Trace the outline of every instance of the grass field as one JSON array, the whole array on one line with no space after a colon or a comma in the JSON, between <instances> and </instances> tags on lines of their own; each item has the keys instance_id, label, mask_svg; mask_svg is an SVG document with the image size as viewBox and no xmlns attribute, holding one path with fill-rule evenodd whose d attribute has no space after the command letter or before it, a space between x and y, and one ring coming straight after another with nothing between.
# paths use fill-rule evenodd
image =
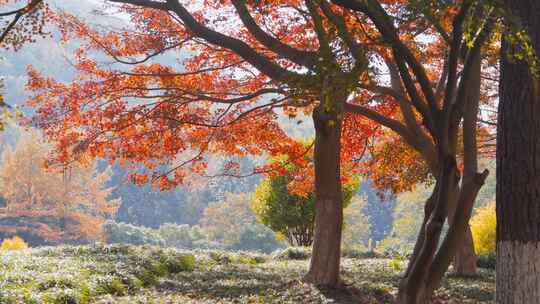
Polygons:
<instances>
[{"instance_id":1,"label":"grass field","mask_svg":"<svg viewBox=\"0 0 540 304\"><path fill-rule=\"evenodd\" d=\"M0 303L185 303L390 303L397 290L397 283L406 261L380 258L344 258L342 276L346 285L337 290L326 290L302 283L301 279L308 266L308 260L286 255L278 258L263 254L208 251L182 251L161 248L95 244L90 246L44 248L0 253ZM437 294L437 303L493 303L495 274L493 270L480 269L478 277L465 279L448 276Z\"/></svg>"}]
</instances>

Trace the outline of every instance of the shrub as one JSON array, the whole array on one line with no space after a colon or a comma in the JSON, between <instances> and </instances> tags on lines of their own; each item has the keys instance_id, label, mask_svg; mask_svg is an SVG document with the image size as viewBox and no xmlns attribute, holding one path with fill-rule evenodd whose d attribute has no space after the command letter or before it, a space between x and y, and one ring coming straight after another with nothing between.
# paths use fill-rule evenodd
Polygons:
<instances>
[{"instance_id":1,"label":"shrub","mask_svg":"<svg viewBox=\"0 0 540 304\"><path fill-rule=\"evenodd\" d=\"M75 284L70 277L52 277L46 279L38 284L38 288L40 291L44 291L49 289L56 288L66 289L66 288L70 289L75 288Z\"/></svg>"},{"instance_id":2,"label":"shrub","mask_svg":"<svg viewBox=\"0 0 540 304\"><path fill-rule=\"evenodd\" d=\"M480 268L495 269L496 267L496 257L495 253L488 253L490 254L486 254L478 255L477 260L477 266Z\"/></svg>"},{"instance_id":3,"label":"shrub","mask_svg":"<svg viewBox=\"0 0 540 304\"><path fill-rule=\"evenodd\" d=\"M77 295L75 291L71 289L56 289L46 293L43 299L45 303L58 304L75 304L80 303L80 302Z\"/></svg>"},{"instance_id":4,"label":"shrub","mask_svg":"<svg viewBox=\"0 0 540 304\"><path fill-rule=\"evenodd\" d=\"M232 253L230 256L231 260L232 263L241 264L255 265L260 263L264 263L267 261L268 257L254 252L240 252L236 253Z\"/></svg>"},{"instance_id":5,"label":"shrub","mask_svg":"<svg viewBox=\"0 0 540 304\"><path fill-rule=\"evenodd\" d=\"M289 184L293 181L294 177L289 172L281 176L269 177L262 181L257 187L252 199L251 208L256 215L258 220L270 229L286 238L289 244L293 246L312 246L314 232L313 234L315 215L315 197L314 193L309 193L305 196L301 196L290 191ZM359 185L359 178L354 178L348 183L343 185L343 203L344 207L348 206Z\"/></svg>"},{"instance_id":6,"label":"shrub","mask_svg":"<svg viewBox=\"0 0 540 304\"><path fill-rule=\"evenodd\" d=\"M120 278L113 276L109 276L107 277L101 278L98 280L96 290L98 294L108 294L120 296L127 294L127 287Z\"/></svg>"},{"instance_id":7,"label":"shrub","mask_svg":"<svg viewBox=\"0 0 540 304\"><path fill-rule=\"evenodd\" d=\"M209 252L209 256L213 261L218 263L221 264L226 264L224 265L231 263L231 259L230 258L226 253L217 251L211 251L213 252Z\"/></svg>"},{"instance_id":8,"label":"shrub","mask_svg":"<svg viewBox=\"0 0 540 304\"><path fill-rule=\"evenodd\" d=\"M392 256L396 252L405 255L413 251L414 247L414 243L410 243L403 239L395 237L389 236L379 242L376 247L377 251L385 253L385 255Z\"/></svg>"},{"instance_id":9,"label":"shrub","mask_svg":"<svg viewBox=\"0 0 540 304\"><path fill-rule=\"evenodd\" d=\"M164 241L155 230L148 228L135 226L133 225L120 222L119 223L112 221L108 221L103 224L103 229L105 233L107 241L110 243L129 244L136 245L142 245L146 244L153 245L163 245Z\"/></svg>"},{"instance_id":10,"label":"shrub","mask_svg":"<svg viewBox=\"0 0 540 304\"><path fill-rule=\"evenodd\" d=\"M190 272L194 270L196 265L196 260L194 255L188 254L176 254L168 253L165 258L164 263L168 272L173 274L181 272L186 271Z\"/></svg>"},{"instance_id":11,"label":"shrub","mask_svg":"<svg viewBox=\"0 0 540 304\"><path fill-rule=\"evenodd\" d=\"M372 259L383 258L386 256L376 251L366 249L362 246L358 246L356 247L348 248L344 248L341 253L341 256L345 258L362 259Z\"/></svg>"},{"instance_id":12,"label":"shrub","mask_svg":"<svg viewBox=\"0 0 540 304\"><path fill-rule=\"evenodd\" d=\"M167 223L161 226L157 229L142 227L120 222L108 221L102 226L108 243L112 243L138 245L152 245L172 247L183 249L193 249L197 248L204 249L217 249L222 247L220 244L209 241L203 233L199 226L180 225Z\"/></svg>"},{"instance_id":13,"label":"shrub","mask_svg":"<svg viewBox=\"0 0 540 304\"><path fill-rule=\"evenodd\" d=\"M481 255L485 254L489 254L495 252L496 240L496 222L495 203L491 202L485 206L477 209L476 213L471 220L471 227L474 243L475 250L477 254Z\"/></svg>"},{"instance_id":14,"label":"shrub","mask_svg":"<svg viewBox=\"0 0 540 304\"><path fill-rule=\"evenodd\" d=\"M14 238L8 239L4 239L0 247L0 250L11 250L9 251L23 250L28 248L28 246L25 241L21 238L17 236L12 237Z\"/></svg>"},{"instance_id":15,"label":"shrub","mask_svg":"<svg viewBox=\"0 0 540 304\"><path fill-rule=\"evenodd\" d=\"M165 246L178 248L181 249L192 249L196 248L205 249L217 249L223 247L216 243L208 240L200 227L196 225L195 226L191 226L184 224L180 225L167 223L163 225L156 231L163 241Z\"/></svg>"},{"instance_id":16,"label":"shrub","mask_svg":"<svg viewBox=\"0 0 540 304\"><path fill-rule=\"evenodd\" d=\"M280 260L303 260L311 258L311 248L307 247L289 247L282 250L280 250L276 251L273 255L273 259Z\"/></svg>"},{"instance_id":17,"label":"shrub","mask_svg":"<svg viewBox=\"0 0 540 304\"><path fill-rule=\"evenodd\" d=\"M226 248L231 250L252 251L258 251L266 253L269 253L283 246L282 242L278 241L275 236L274 232L268 228L258 223L247 223L240 229L239 234L237 239Z\"/></svg>"},{"instance_id":18,"label":"shrub","mask_svg":"<svg viewBox=\"0 0 540 304\"><path fill-rule=\"evenodd\" d=\"M402 269L403 264L406 260L406 257L396 252L395 254L394 252L392 259L390 260L388 265L392 270L397 271L401 271Z\"/></svg>"}]
</instances>

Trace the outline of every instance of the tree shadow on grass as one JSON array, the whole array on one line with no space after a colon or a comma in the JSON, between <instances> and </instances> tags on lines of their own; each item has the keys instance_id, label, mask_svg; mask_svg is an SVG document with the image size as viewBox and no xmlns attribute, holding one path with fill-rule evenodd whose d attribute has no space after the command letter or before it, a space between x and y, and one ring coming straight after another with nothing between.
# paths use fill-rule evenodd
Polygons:
<instances>
[{"instance_id":1,"label":"tree shadow on grass","mask_svg":"<svg viewBox=\"0 0 540 304\"><path fill-rule=\"evenodd\" d=\"M285 299L289 300L298 299L299 302L293 303L303 303L305 299L310 299L311 296L315 297L308 288L293 287L291 283L296 282L302 284L291 275L281 275L277 273L267 273L250 268L246 269L240 268L227 269L219 268L218 269L197 271L189 273L181 273L170 279L164 280L154 288L163 291L193 295L200 299L216 299L231 300L241 298L257 297L264 300L264 303L280 303L280 299ZM319 303L317 302L305 302L308 303Z\"/></svg>"},{"instance_id":2,"label":"tree shadow on grass","mask_svg":"<svg viewBox=\"0 0 540 304\"><path fill-rule=\"evenodd\" d=\"M343 284L337 288L329 288L321 286L317 287L320 291L326 298L331 299L336 303L343 304L362 304L385 303L383 304L396 303L393 295L387 292L380 290L373 291L369 291L363 290L352 285Z\"/></svg>"},{"instance_id":3,"label":"tree shadow on grass","mask_svg":"<svg viewBox=\"0 0 540 304\"><path fill-rule=\"evenodd\" d=\"M187 273L182 273L170 279L164 280L155 287L159 291L193 295L198 299L219 299L226 302L240 299L256 298L264 303L326 303L347 304L380 303L393 303L393 295L383 291L363 290L350 285L343 285L338 288L332 288L318 287L302 282L299 274L287 274L275 272L271 273L265 272L255 268L230 267L219 267L213 270L208 269Z\"/></svg>"}]
</instances>

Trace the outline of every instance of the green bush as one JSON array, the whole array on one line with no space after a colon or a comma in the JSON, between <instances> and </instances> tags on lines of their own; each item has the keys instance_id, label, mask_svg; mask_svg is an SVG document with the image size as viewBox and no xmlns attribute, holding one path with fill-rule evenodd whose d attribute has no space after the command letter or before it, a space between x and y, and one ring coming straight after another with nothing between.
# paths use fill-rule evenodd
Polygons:
<instances>
[{"instance_id":1,"label":"green bush","mask_svg":"<svg viewBox=\"0 0 540 304\"><path fill-rule=\"evenodd\" d=\"M401 271L404 263L406 261L406 257L396 252L393 255L392 259L390 260L388 265L392 270L397 271Z\"/></svg>"},{"instance_id":2,"label":"green bush","mask_svg":"<svg viewBox=\"0 0 540 304\"><path fill-rule=\"evenodd\" d=\"M383 254L372 250L367 250L361 247L357 248L352 247L354 248L346 248L342 250L341 255L341 256L345 258L364 259L380 258L384 258L387 256Z\"/></svg>"},{"instance_id":3,"label":"green bush","mask_svg":"<svg viewBox=\"0 0 540 304\"><path fill-rule=\"evenodd\" d=\"M266 253L270 253L274 250L283 246L282 242L278 241L275 236L275 233L268 228L258 223L246 223L240 230L239 234L237 239L226 248L230 250L251 251L258 251Z\"/></svg>"},{"instance_id":4,"label":"green bush","mask_svg":"<svg viewBox=\"0 0 540 304\"><path fill-rule=\"evenodd\" d=\"M301 260L310 259L311 257L311 248L309 247L289 247L282 250L280 250L276 251L273 255L273 259L280 260Z\"/></svg>"},{"instance_id":5,"label":"green bush","mask_svg":"<svg viewBox=\"0 0 540 304\"><path fill-rule=\"evenodd\" d=\"M252 199L251 207L260 222L288 241L291 246L310 246L313 241L313 233L315 217L315 197L314 193L309 193L304 197L291 192L288 187L290 182L292 182L294 177L289 173L279 176L266 178L258 185ZM359 187L359 178L352 178L350 182L343 185L343 203L344 207L349 205L354 194ZM291 172L295 168L289 168Z\"/></svg>"},{"instance_id":6,"label":"green bush","mask_svg":"<svg viewBox=\"0 0 540 304\"><path fill-rule=\"evenodd\" d=\"M181 249L191 249L195 248L206 249L216 249L221 247L219 244L208 240L207 238L199 226L180 225L168 223L159 227L159 228L156 232L163 240L165 246L178 248Z\"/></svg>"},{"instance_id":7,"label":"green bush","mask_svg":"<svg viewBox=\"0 0 540 304\"><path fill-rule=\"evenodd\" d=\"M82 303L79 298L75 290L69 289L55 289L46 293L43 299L45 303L56 304L78 304Z\"/></svg>"},{"instance_id":8,"label":"green bush","mask_svg":"<svg viewBox=\"0 0 540 304\"><path fill-rule=\"evenodd\" d=\"M163 225L158 229L147 228L119 222L107 221L103 226L106 237L108 243L139 245L153 245L171 247L182 249L192 249L196 248L205 249L218 249L223 246L215 242L209 241L198 226L180 225L167 223Z\"/></svg>"},{"instance_id":9,"label":"green bush","mask_svg":"<svg viewBox=\"0 0 540 304\"><path fill-rule=\"evenodd\" d=\"M491 253L487 254L484 254L478 255L477 260L477 267L481 268L494 269L496 268L496 257L495 253Z\"/></svg>"},{"instance_id":10,"label":"green bush","mask_svg":"<svg viewBox=\"0 0 540 304\"><path fill-rule=\"evenodd\" d=\"M153 229L131 225L126 223L110 221L106 221L103 225L103 230L105 234L108 243L128 244L135 245L142 245L146 244L153 245L163 245L164 242L160 235Z\"/></svg>"},{"instance_id":11,"label":"green bush","mask_svg":"<svg viewBox=\"0 0 540 304\"><path fill-rule=\"evenodd\" d=\"M237 252L225 251L208 251L201 254L207 255L213 263L224 265L233 264L244 264L253 265L267 262L269 260L269 256L258 252L236 251Z\"/></svg>"},{"instance_id":12,"label":"green bush","mask_svg":"<svg viewBox=\"0 0 540 304\"><path fill-rule=\"evenodd\" d=\"M122 296L128 293L128 288L121 279L115 276L108 276L97 279L96 286L95 290L99 294L109 294L118 296Z\"/></svg>"},{"instance_id":13,"label":"green bush","mask_svg":"<svg viewBox=\"0 0 540 304\"><path fill-rule=\"evenodd\" d=\"M164 264L168 272L173 274L186 271L190 272L194 270L196 266L196 260L194 255L188 254L170 254L165 257Z\"/></svg>"},{"instance_id":14,"label":"green bush","mask_svg":"<svg viewBox=\"0 0 540 304\"><path fill-rule=\"evenodd\" d=\"M70 277L52 277L46 279L38 284L37 288L39 289L37 290L43 291L54 288L69 289L75 288L75 284Z\"/></svg>"}]
</instances>

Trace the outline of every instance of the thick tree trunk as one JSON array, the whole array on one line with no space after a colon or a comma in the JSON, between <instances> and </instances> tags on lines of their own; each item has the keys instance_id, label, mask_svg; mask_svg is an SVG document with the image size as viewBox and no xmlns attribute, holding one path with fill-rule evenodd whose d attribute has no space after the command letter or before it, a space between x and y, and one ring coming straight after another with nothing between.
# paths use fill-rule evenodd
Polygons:
<instances>
[{"instance_id":1,"label":"thick tree trunk","mask_svg":"<svg viewBox=\"0 0 540 304\"><path fill-rule=\"evenodd\" d=\"M496 267L497 271L496 296L497 303L506 304L529 304L535 304L540 303L540 277L539 273L540 267L540 247L538 242L508 241L502 241L497 243L497 263Z\"/></svg>"},{"instance_id":2,"label":"thick tree trunk","mask_svg":"<svg viewBox=\"0 0 540 304\"><path fill-rule=\"evenodd\" d=\"M341 185L340 178L340 146L341 124L336 113L327 113L319 107L314 111L313 118L316 130L315 149L315 174L316 210L313 249L309 272L304 279L310 283L332 287L338 286L339 280L342 222L343 218Z\"/></svg>"},{"instance_id":3,"label":"thick tree trunk","mask_svg":"<svg viewBox=\"0 0 540 304\"><path fill-rule=\"evenodd\" d=\"M526 303L540 303L540 131L540 82L537 76L533 75L528 65L524 62L507 59L515 50L523 52L519 47L503 41L501 51L501 69L499 110L497 138L497 208L497 274L496 293L497 303L505 304ZM540 2L536 0L508 0L504 2L510 15L509 22L519 20L522 28L527 31L536 52L536 56L540 55Z\"/></svg>"}]
</instances>

